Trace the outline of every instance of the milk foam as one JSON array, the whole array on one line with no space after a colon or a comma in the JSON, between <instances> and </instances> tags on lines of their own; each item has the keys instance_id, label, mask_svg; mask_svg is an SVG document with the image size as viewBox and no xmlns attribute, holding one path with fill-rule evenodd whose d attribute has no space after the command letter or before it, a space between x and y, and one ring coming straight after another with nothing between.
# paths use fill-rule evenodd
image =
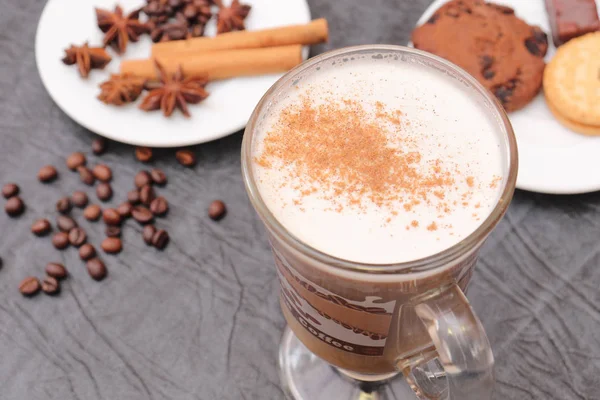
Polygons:
<instances>
[{"instance_id":1,"label":"milk foam","mask_svg":"<svg viewBox=\"0 0 600 400\"><path fill-rule=\"evenodd\" d=\"M498 202L506 168L499 125L481 104L482 100L466 90L460 82L430 67L390 58L376 60L369 56L363 58L322 67L295 82L293 87L275 99L257 126L253 146L253 154L259 154L264 150L263 139L276 129L282 111L308 97L316 104L337 99L359 99L366 109L374 112L377 101L385 104L388 110L400 110L402 114L402 132L409 135L423 157L423 168L427 168L426 160L440 159L457 172L455 185L444 193L445 199L453 207L445 214L424 202L407 210L399 202L392 216L389 209L367 201L360 207L344 207L341 211L332 204L331 198L319 192L303 196L288 168L266 167L255 162L252 167L259 191L266 205L277 220L297 238L311 247L333 256L351 261L375 264L395 263L415 260L437 253L454 245L474 231L486 218ZM301 206L296 200L302 196Z\"/></svg>"}]
</instances>

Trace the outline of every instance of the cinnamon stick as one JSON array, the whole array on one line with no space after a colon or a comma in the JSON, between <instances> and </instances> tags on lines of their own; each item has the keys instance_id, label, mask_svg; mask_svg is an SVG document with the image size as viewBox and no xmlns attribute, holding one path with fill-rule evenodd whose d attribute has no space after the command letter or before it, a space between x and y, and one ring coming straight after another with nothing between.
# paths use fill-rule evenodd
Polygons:
<instances>
[{"instance_id":1,"label":"cinnamon stick","mask_svg":"<svg viewBox=\"0 0 600 400\"><path fill-rule=\"evenodd\" d=\"M244 76L260 75L273 73L286 72L302 62L302 45L297 45L251 49L214 51L199 54L161 55L155 57L169 74L174 73L181 64L185 76L201 76L213 80ZM152 59L140 59L138 60L124 60L120 65L121 73L129 73L144 78L153 79L158 76Z\"/></svg>"},{"instance_id":2,"label":"cinnamon stick","mask_svg":"<svg viewBox=\"0 0 600 400\"><path fill-rule=\"evenodd\" d=\"M212 51L239 49L260 48L291 45L295 44L308 45L325 42L328 38L328 27L326 19L318 19L304 25L297 25L254 31L239 31L222 34L215 37L203 37L184 40L159 43L152 46L152 56L156 57L171 54L189 54Z\"/></svg>"}]
</instances>

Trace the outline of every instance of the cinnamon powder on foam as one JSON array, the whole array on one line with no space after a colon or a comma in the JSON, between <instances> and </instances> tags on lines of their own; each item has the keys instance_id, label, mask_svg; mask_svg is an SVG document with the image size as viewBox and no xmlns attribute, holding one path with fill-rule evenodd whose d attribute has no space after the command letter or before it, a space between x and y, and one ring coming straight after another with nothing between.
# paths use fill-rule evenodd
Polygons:
<instances>
[{"instance_id":1,"label":"cinnamon powder on foam","mask_svg":"<svg viewBox=\"0 0 600 400\"><path fill-rule=\"evenodd\" d=\"M264 138L262 152L254 159L258 165L265 168L285 169L290 175L289 185L299 193L294 204L301 205L303 197L315 194L332 202L334 210L340 211L347 206L364 210L366 200L379 207L389 209L391 216L398 215L397 208L410 212L414 206L424 203L436 209L441 217L459 206L468 206L468 201L463 201L461 205L444 201L446 192L457 190L456 180L466 181L469 189L475 186L474 178L462 176L456 165L445 163L439 159L424 161L413 135L403 130L402 113L398 110L388 111L382 103L377 103L369 113L359 101L347 99L340 101L328 99L317 105L305 95L301 100L282 111L277 122ZM438 223L428 223L427 230L438 230ZM416 228L420 225L415 219L408 228ZM462 195L465 200L473 194L469 190Z\"/></svg>"}]
</instances>

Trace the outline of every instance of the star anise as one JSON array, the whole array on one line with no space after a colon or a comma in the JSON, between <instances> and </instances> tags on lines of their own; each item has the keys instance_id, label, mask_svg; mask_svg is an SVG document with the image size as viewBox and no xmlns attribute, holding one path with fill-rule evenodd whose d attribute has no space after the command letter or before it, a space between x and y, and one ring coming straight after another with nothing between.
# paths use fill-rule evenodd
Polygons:
<instances>
[{"instance_id":1,"label":"star anise","mask_svg":"<svg viewBox=\"0 0 600 400\"><path fill-rule=\"evenodd\" d=\"M147 111L152 111L160 109L167 118L172 114L175 108L179 108L186 117L191 117L186 103L196 104L208 97L209 93L204 88L207 83L206 78L194 77L184 78L181 66L178 67L177 71L173 74L168 74L160 63L155 60L155 64L159 77L159 81L148 82L146 86L150 91L140 105L140 109Z\"/></svg>"},{"instance_id":2,"label":"star anise","mask_svg":"<svg viewBox=\"0 0 600 400\"><path fill-rule=\"evenodd\" d=\"M105 46L110 45L114 48L117 53L121 54L125 52L129 40L136 43L140 35L149 32L148 25L139 21L139 16L141 9L136 10L125 16L121 7L118 4L113 12L98 8L96 10L97 23L99 27L105 34L103 41Z\"/></svg>"},{"instance_id":3,"label":"star anise","mask_svg":"<svg viewBox=\"0 0 600 400\"><path fill-rule=\"evenodd\" d=\"M103 47L89 47L87 42L80 46L71 45L68 49L65 49L65 56L62 60L64 64L69 65L77 64L80 75L84 78L87 78L91 69L103 69L111 60L111 58Z\"/></svg>"},{"instance_id":4,"label":"star anise","mask_svg":"<svg viewBox=\"0 0 600 400\"><path fill-rule=\"evenodd\" d=\"M240 4L239 0L232 0L230 7L224 7L220 0L218 2L219 7L219 11L217 15L217 33L223 33L235 30L244 30L245 28L244 21L251 9L251 5Z\"/></svg>"},{"instance_id":5,"label":"star anise","mask_svg":"<svg viewBox=\"0 0 600 400\"><path fill-rule=\"evenodd\" d=\"M106 104L118 105L118 106L135 101L140 95L144 89L145 79L131 74L112 74L109 80L102 83L99 86L101 91L97 98Z\"/></svg>"}]
</instances>

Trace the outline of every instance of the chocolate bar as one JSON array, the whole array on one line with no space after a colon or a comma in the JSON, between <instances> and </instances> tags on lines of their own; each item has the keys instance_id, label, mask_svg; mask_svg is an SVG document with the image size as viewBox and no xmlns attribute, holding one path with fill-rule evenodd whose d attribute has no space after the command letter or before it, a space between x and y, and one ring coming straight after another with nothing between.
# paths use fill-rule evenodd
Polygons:
<instances>
[{"instance_id":1,"label":"chocolate bar","mask_svg":"<svg viewBox=\"0 0 600 400\"><path fill-rule=\"evenodd\" d=\"M550 23L554 43L557 47L574 38L592 32L600 30L600 22L595 0L545 0L546 8Z\"/></svg>"}]
</instances>

